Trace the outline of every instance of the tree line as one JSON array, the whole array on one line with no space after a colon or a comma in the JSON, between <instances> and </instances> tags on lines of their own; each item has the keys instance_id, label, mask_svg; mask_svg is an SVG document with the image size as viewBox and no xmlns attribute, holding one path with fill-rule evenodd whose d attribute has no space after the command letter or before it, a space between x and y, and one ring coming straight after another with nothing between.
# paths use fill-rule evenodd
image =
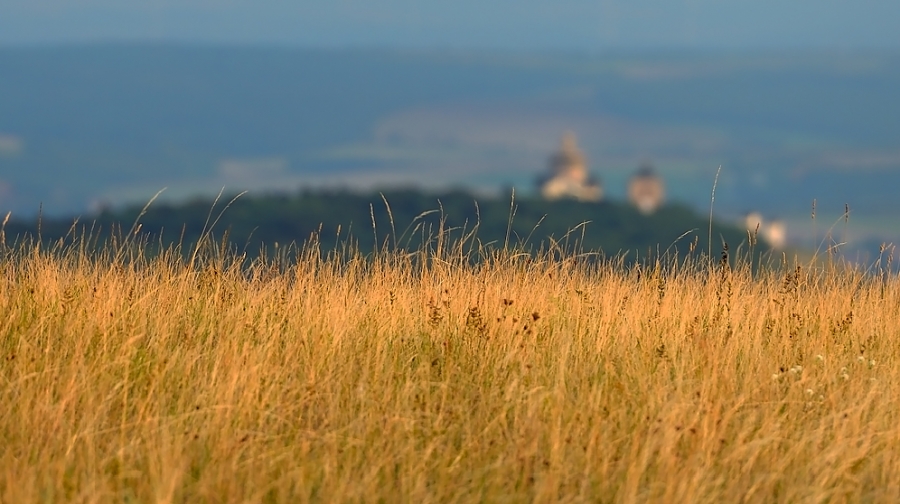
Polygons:
<instances>
[{"instance_id":1,"label":"tree line","mask_svg":"<svg viewBox=\"0 0 900 504\"><path fill-rule=\"evenodd\" d=\"M682 204L668 204L652 215L644 215L628 204L613 202L548 201L532 196L485 197L460 190L431 193L413 189L364 192L336 190L303 190L292 193L198 198L181 202L163 202L109 209L91 217L43 219L30 222L11 220L3 229L7 245L31 237L49 243L88 237L91 243L102 244L131 234L140 236L149 246L177 246L188 251L204 238L221 241L226 238L234 250L254 258L275 247L312 243L326 251L349 247L366 254L385 249L415 250L441 236L451 242L465 239L471 246L483 248L516 248L525 252L551 248L568 252L597 252L606 256L647 257L669 253L708 253L711 236L713 256L721 253L724 242L734 251L748 243L747 233L736 227L715 222L710 236L710 220Z\"/></svg>"}]
</instances>

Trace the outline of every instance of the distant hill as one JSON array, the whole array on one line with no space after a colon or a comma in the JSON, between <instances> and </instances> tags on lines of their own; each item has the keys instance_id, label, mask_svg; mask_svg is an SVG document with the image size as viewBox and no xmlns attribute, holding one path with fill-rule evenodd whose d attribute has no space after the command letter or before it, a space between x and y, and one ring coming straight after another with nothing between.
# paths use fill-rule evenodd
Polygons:
<instances>
[{"instance_id":1,"label":"distant hill","mask_svg":"<svg viewBox=\"0 0 900 504\"><path fill-rule=\"evenodd\" d=\"M550 202L530 197L510 199L478 197L463 191L429 194L414 190L394 190L381 193L357 193L346 191L307 191L291 194L239 197L226 207L233 197L222 197L215 207L212 199L197 199L186 203L151 205L141 217L142 207L135 206L82 218L73 226L74 218L41 219L40 230L43 240L50 243L71 235L91 235L94 242L102 243L112 233L120 237L139 221L141 236L151 244L180 244L189 251L207 228L216 241L226 236L234 248L253 257L264 249L271 252L276 245L302 244L315 235L325 251L350 243L366 254L378 247L416 249L425 241L436 238L442 223L452 242L475 230L468 243L500 248L506 245L535 251L555 244L563 250L602 252L608 256L623 254L630 260L670 252L687 253L693 244L698 254L706 250L709 221L683 205L670 205L647 217L628 205L616 203L585 203L568 200ZM742 246L746 252L746 232L715 222L713 253L720 254L723 239L734 252ZM38 223L15 220L6 225L7 244L38 233ZM759 244L758 252L767 248Z\"/></svg>"}]
</instances>

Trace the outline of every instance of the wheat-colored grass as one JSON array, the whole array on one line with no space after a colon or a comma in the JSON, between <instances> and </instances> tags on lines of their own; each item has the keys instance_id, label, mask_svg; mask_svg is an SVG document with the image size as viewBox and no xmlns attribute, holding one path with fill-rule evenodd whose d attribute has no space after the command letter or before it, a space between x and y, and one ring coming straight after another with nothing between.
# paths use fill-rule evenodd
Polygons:
<instances>
[{"instance_id":1,"label":"wheat-colored grass","mask_svg":"<svg viewBox=\"0 0 900 504\"><path fill-rule=\"evenodd\" d=\"M233 260L202 259L188 265L172 252L151 259L138 252L89 254L76 245L51 251L25 245L0 249L0 498L4 502L557 502L897 502L900 498L900 320L900 291L896 277L868 276L849 268L773 267L758 273L690 260L629 269L618 264L497 254L476 264L457 253L382 254L372 259L349 254L324 258L308 247L295 264L274 259L241 266Z\"/></svg>"}]
</instances>

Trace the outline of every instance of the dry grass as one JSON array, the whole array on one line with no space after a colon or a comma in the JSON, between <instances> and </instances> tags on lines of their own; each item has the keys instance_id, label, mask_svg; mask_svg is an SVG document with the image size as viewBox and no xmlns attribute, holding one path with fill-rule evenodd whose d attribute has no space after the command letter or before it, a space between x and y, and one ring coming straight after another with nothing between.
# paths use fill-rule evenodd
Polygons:
<instances>
[{"instance_id":1,"label":"dry grass","mask_svg":"<svg viewBox=\"0 0 900 504\"><path fill-rule=\"evenodd\" d=\"M190 267L172 254L150 259L133 250L124 256L87 256L75 246L52 252L24 246L0 250L0 497L3 502L799 502L896 502L900 497L900 344L900 285L895 277L877 278L846 269L774 268L753 277L748 270L677 263L644 269L499 255L475 267L455 253L432 253L425 268L416 266L423 256L321 258L310 247L293 267L275 259L241 268L233 261L202 260Z\"/></svg>"}]
</instances>

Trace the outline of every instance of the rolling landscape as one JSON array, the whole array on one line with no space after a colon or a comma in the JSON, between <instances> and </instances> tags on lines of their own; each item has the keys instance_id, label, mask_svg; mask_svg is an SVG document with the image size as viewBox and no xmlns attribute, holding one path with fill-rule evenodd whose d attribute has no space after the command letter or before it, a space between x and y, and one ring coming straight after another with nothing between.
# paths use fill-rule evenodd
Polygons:
<instances>
[{"instance_id":1,"label":"rolling landscape","mask_svg":"<svg viewBox=\"0 0 900 504\"><path fill-rule=\"evenodd\" d=\"M609 199L624 201L627 180L642 163L651 163L666 181L667 199L707 213L711 188L721 165L715 205L720 217L735 223L750 210L787 223L793 245L815 249L850 205L851 219L843 234L849 256L863 252L867 258L883 243L897 242L893 190L900 165L898 146L900 58L889 52L632 53L586 56L484 52L299 49L118 44L0 49L0 140L0 208L18 219L33 219L40 209L47 216L86 218L103 208L145 204L162 187L161 201L182 201L192 196L249 190L251 195L323 187L374 191L411 186L432 192L462 187L476 194L505 197L514 186L521 195L530 194L565 130L573 131L587 155L591 172L601 180ZM809 219L815 203L819 224Z\"/></svg>"}]
</instances>

